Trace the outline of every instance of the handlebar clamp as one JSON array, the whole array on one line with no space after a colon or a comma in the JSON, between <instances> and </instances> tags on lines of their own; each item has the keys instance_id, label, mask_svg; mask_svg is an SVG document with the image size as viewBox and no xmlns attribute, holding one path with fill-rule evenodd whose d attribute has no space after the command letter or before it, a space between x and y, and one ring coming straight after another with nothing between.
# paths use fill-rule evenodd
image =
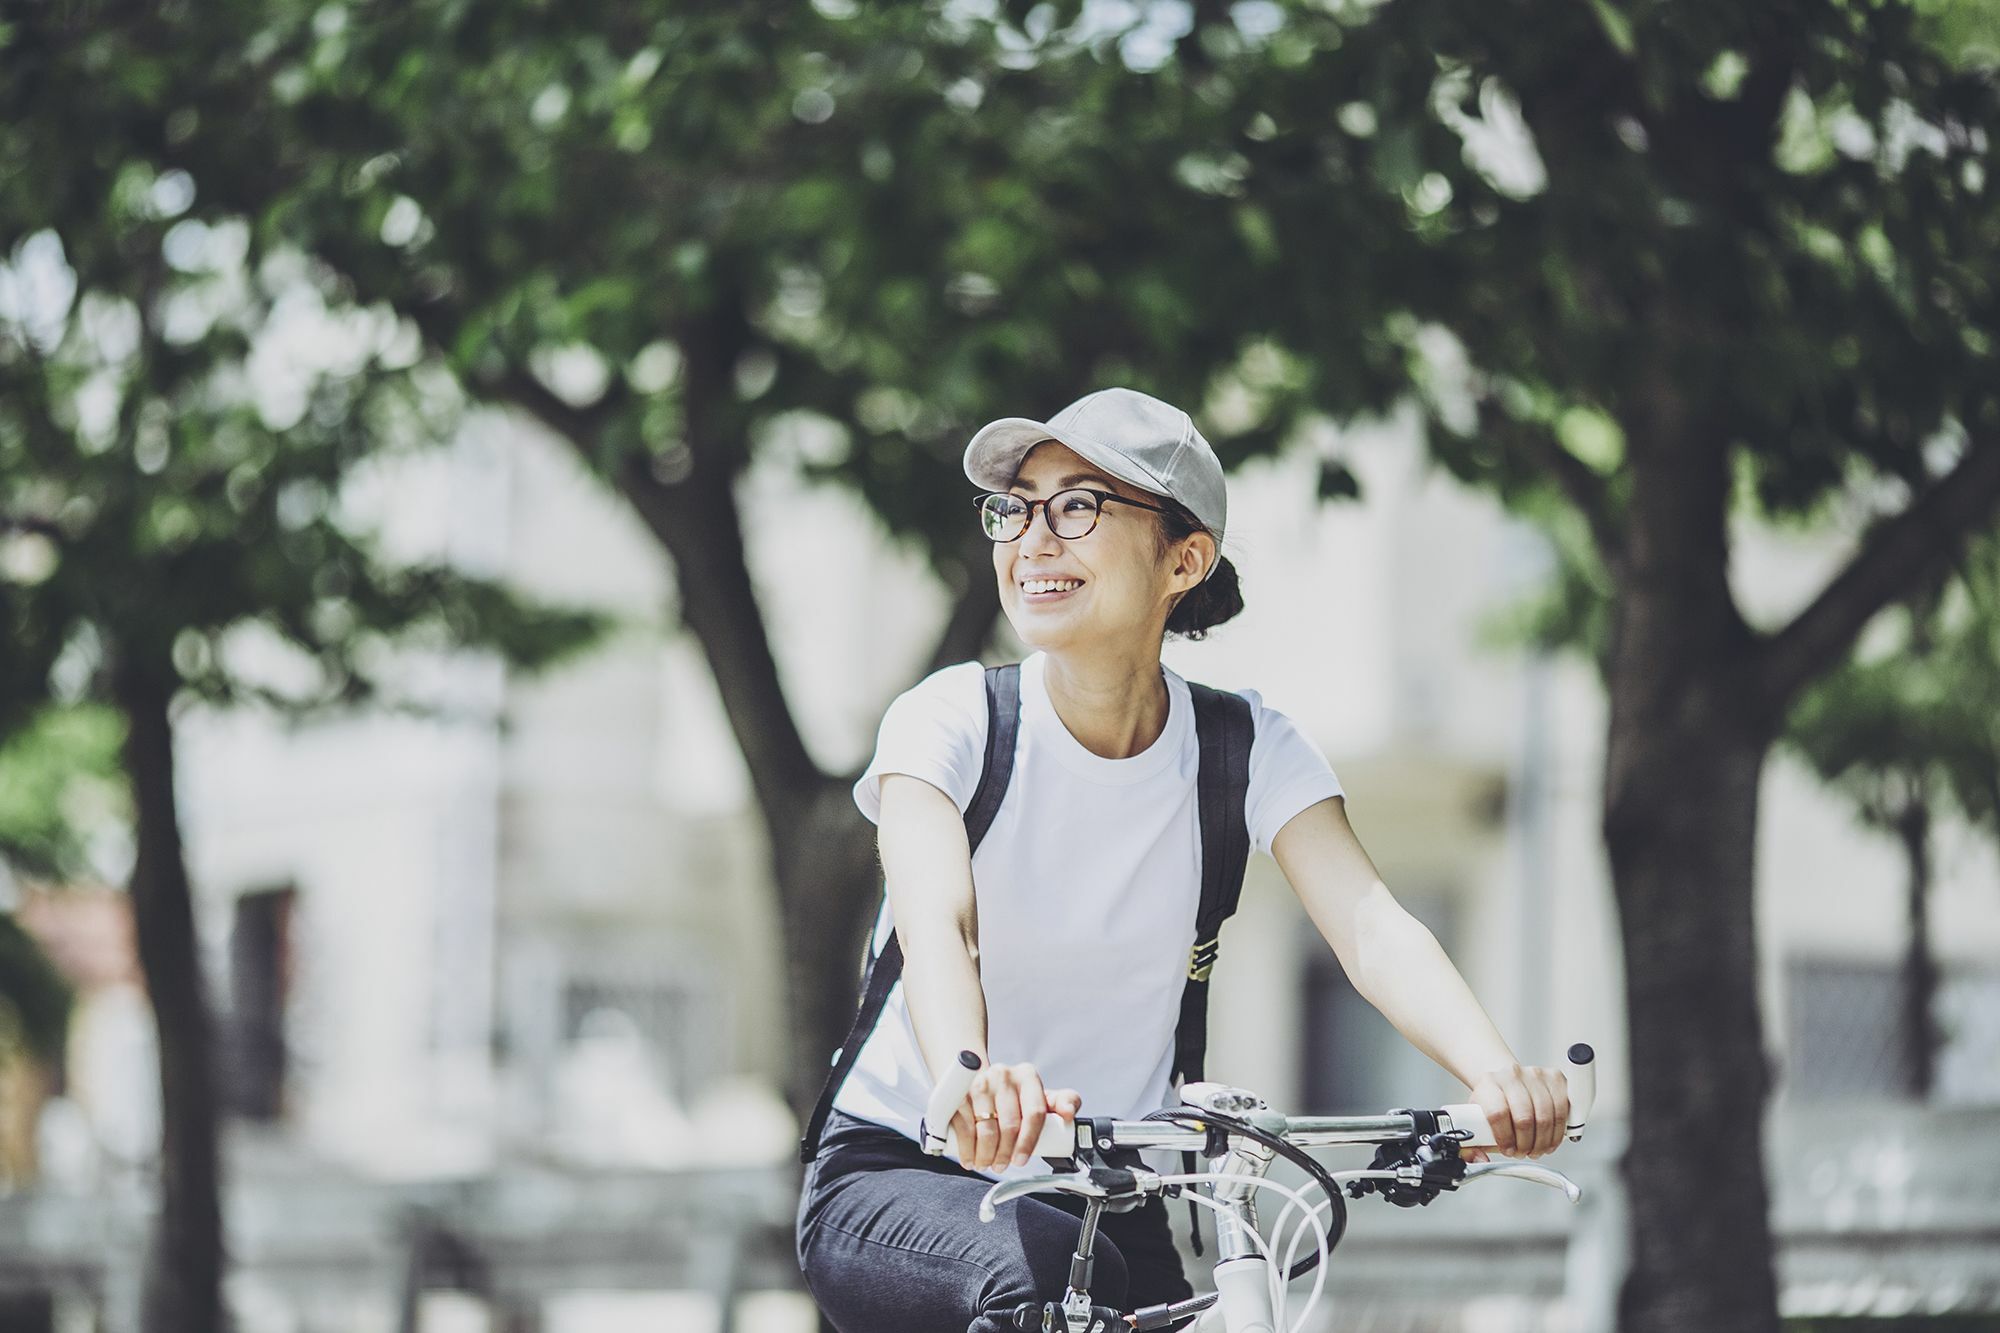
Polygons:
<instances>
[{"instance_id":1,"label":"handlebar clamp","mask_svg":"<svg viewBox=\"0 0 2000 1333\"><path fill-rule=\"evenodd\" d=\"M1443 1130L1437 1112L1404 1109L1393 1113L1411 1115L1415 1124L1413 1133L1400 1141L1379 1145L1369 1169L1396 1173L1397 1180L1366 1179L1346 1182L1346 1193L1357 1200L1373 1193L1402 1208L1426 1206L1442 1193L1456 1190L1465 1178L1467 1165L1459 1154L1459 1144L1471 1136L1464 1130Z\"/></svg>"}]
</instances>

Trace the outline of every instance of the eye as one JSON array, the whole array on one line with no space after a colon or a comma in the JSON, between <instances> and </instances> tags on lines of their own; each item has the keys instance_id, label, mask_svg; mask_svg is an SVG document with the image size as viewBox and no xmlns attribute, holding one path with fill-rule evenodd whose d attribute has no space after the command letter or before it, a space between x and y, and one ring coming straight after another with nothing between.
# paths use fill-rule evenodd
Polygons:
<instances>
[{"instance_id":1,"label":"eye","mask_svg":"<svg viewBox=\"0 0 2000 1333\"><path fill-rule=\"evenodd\" d=\"M1093 511L1098 507L1095 497L1083 492L1070 492L1062 500L1062 511L1068 514L1081 514Z\"/></svg>"}]
</instances>

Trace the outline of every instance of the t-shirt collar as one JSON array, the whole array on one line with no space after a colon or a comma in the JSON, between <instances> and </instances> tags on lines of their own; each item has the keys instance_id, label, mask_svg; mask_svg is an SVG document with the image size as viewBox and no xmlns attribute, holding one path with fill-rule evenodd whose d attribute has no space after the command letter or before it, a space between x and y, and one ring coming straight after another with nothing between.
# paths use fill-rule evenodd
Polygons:
<instances>
[{"instance_id":1,"label":"t-shirt collar","mask_svg":"<svg viewBox=\"0 0 2000 1333\"><path fill-rule=\"evenodd\" d=\"M1154 777L1181 757L1192 725L1192 702L1184 681L1172 669L1161 667L1168 689L1169 715L1161 734L1144 751L1125 759L1108 758L1092 753L1072 735L1052 706L1045 684L1046 654L1037 652L1023 660L1021 675L1021 706L1024 726L1032 728L1035 739L1046 746L1065 768L1091 781L1106 785L1126 785Z\"/></svg>"}]
</instances>

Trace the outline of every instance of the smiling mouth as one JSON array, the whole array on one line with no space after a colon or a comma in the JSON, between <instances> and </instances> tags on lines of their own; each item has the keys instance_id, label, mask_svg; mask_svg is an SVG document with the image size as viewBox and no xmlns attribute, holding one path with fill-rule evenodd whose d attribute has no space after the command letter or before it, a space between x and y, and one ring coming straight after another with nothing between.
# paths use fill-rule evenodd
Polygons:
<instances>
[{"instance_id":1,"label":"smiling mouth","mask_svg":"<svg viewBox=\"0 0 2000 1333\"><path fill-rule=\"evenodd\" d=\"M1070 578L1059 579L1030 579L1021 581L1019 586L1024 595L1031 597L1056 595L1073 591L1083 586L1083 580Z\"/></svg>"}]
</instances>

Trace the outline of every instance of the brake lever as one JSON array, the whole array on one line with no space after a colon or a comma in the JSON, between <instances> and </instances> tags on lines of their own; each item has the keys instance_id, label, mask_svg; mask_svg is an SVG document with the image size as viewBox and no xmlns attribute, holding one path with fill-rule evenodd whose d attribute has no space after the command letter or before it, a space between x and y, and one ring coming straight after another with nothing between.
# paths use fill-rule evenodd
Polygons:
<instances>
[{"instance_id":1,"label":"brake lever","mask_svg":"<svg viewBox=\"0 0 2000 1333\"><path fill-rule=\"evenodd\" d=\"M1464 1175L1465 1182L1483 1176L1502 1176L1521 1179L1553 1188L1563 1192L1571 1204L1579 1203L1583 1190L1566 1176L1550 1168L1523 1162L1489 1162L1467 1166Z\"/></svg>"},{"instance_id":2,"label":"brake lever","mask_svg":"<svg viewBox=\"0 0 2000 1333\"><path fill-rule=\"evenodd\" d=\"M1106 1204L1111 1212L1123 1212L1135 1207L1145 1198L1163 1192L1164 1183L1159 1175L1142 1167L1099 1166L1068 1173L1043 1174L998 1182L983 1195L979 1211L981 1222L991 1222L998 1204L1028 1194L1052 1189Z\"/></svg>"},{"instance_id":3,"label":"brake lever","mask_svg":"<svg viewBox=\"0 0 2000 1333\"><path fill-rule=\"evenodd\" d=\"M978 1212L981 1222L994 1221L996 1205L1030 1194L1053 1189L1091 1199L1109 1199L1111 1192L1090 1180L1087 1173L1080 1171L1072 1174L1045 1174L1021 1177L997 1182L983 1195Z\"/></svg>"}]
</instances>

